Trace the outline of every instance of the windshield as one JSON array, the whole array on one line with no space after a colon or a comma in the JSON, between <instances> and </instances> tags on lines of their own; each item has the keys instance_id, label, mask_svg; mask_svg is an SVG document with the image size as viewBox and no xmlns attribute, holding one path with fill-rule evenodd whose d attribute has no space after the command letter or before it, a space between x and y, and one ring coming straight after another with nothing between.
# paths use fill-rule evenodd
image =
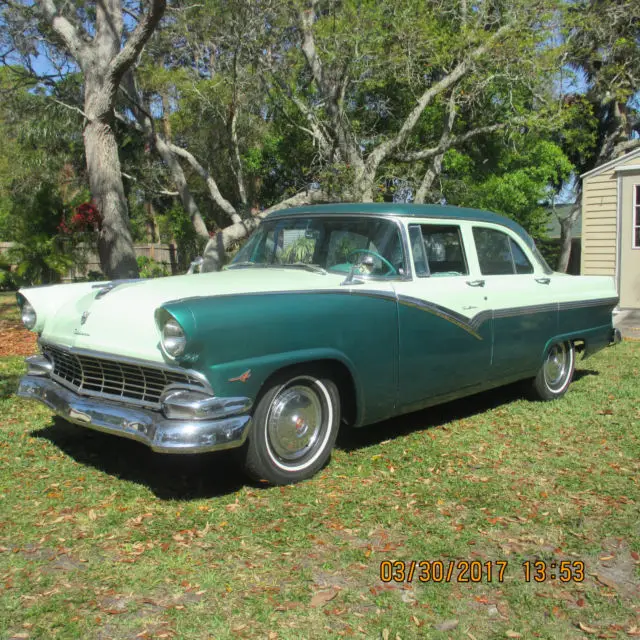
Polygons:
<instances>
[{"instance_id":1,"label":"windshield","mask_svg":"<svg viewBox=\"0 0 640 640\"><path fill-rule=\"evenodd\" d=\"M260 266L296 267L322 269L338 273L348 273L354 263L362 264L366 274L377 276L397 276L406 274L405 258L399 228L392 220L370 217L321 217L315 216L268 220L262 223L235 257L228 268Z\"/></svg>"}]
</instances>

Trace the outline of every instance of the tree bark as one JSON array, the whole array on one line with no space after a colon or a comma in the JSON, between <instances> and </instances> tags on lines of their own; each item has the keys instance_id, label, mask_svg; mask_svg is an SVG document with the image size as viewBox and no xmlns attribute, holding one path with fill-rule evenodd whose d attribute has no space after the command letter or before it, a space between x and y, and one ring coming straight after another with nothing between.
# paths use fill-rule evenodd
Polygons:
<instances>
[{"instance_id":1,"label":"tree bark","mask_svg":"<svg viewBox=\"0 0 640 640\"><path fill-rule=\"evenodd\" d=\"M415 203L420 204L427 202L427 197L432 194L432 187L435 180L441 173L444 154L440 154L435 156L426 172L416 193L414 200ZM432 197L428 200L432 201Z\"/></svg>"},{"instance_id":2,"label":"tree bark","mask_svg":"<svg viewBox=\"0 0 640 640\"><path fill-rule=\"evenodd\" d=\"M113 130L114 108L117 90L124 73L133 65L164 13L167 0L151 0L132 32L122 44L124 25L121 0L103 0L96 5L95 36L89 39L82 25L76 25L60 14L54 0L42 0L35 6L40 10L62 42L67 52L75 59L82 71L84 82L84 113L86 120L83 132L90 190L102 219L98 248L102 270L111 279L137 277L139 273L129 227L128 207L123 185L117 143Z\"/></svg>"},{"instance_id":3,"label":"tree bark","mask_svg":"<svg viewBox=\"0 0 640 640\"><path fill-rule=\"evenodd\" d=\"M95 120L87 123L84 129L84 141L90 190L96 206L102 218L102 226L98 240L98 249L102 270L110 279L133 278L138 277L138 270L133 243L129 230L128 209L123 185L117 144L112 127L107 123L99 120Z\"/></svg>"},{"instance_id":4,"label":"tree bark","mask_svg":"<svg viewBox=\"0 0 640 640\"><path fill-rule=\"evenodd\" d=\"M566 273L570 262L572 246L572 228L580 213L581 209L581 203L582 187L579 186L575 203L567 216L563 218L558 218L560 225L560 251L557 262L556 268L557 272Z\"/></svg>"}]
</instances>

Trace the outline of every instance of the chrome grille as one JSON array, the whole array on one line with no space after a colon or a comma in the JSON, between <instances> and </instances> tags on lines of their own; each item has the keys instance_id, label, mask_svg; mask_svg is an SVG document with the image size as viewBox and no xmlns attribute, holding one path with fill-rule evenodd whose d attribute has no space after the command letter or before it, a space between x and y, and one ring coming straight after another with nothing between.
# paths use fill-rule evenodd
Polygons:
<instances>
[{"instance_id":1,"label":"chrome grille","mask_svg":"<svg viewBox=\"0 0 640 640\"><path fill-rule=\"evenodd\" d=\"M52 378L83 395L97 395L112 399L146 405L158 405L163 391L168 385L177 384L199 387L205 389L205 384L199 377L183 372L75 353L60 347L49 345L42 345L43 354L53 362Z\"/></svg>"}]
</instances>

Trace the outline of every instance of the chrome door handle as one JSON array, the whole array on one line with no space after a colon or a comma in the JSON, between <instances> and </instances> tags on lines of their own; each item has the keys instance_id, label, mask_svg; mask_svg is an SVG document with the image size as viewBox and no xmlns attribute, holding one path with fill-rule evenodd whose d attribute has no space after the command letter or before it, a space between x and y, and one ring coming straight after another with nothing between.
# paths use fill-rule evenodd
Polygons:
<instances>
[{"instance_id":1,"label":"chrome door handle","mask_svg":"<svg viewBox=\"0 0 640 640\"><path fill-rule=\"evenodd\" d=\"M551 280L550 278L546 277L538 277L540 278L535 278L535 281L538 283L547 285L550 284Z\"/></svg>"},{"instance_id":2,"label":"chrome door handle","mask_svg":"<svg viewBox=\"0 0 640 640\"><path fill-rule=\"evenodd\" d=\"M483 279L476 279L478 280L466 281L466 285L473 287L484 287L485 285L485 280Z\"/></svg>"}]
</instances>

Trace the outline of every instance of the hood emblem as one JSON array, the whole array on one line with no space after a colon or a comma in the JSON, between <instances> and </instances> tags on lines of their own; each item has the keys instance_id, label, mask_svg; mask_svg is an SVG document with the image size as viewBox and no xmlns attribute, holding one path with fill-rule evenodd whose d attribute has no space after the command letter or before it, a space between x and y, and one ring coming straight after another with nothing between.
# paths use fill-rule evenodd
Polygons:
<instances>
[{"instance_id":1,"label":"hood emblem","mask_svg":"<svg viewBox=\"0 0 640 640\"><path fill-rule=\"evenodd\" d=\"M81 317L80 324L83 325L86 323L88 316L89 318L90 312L88 311L84 311Z\"/></svg>"}]
</instances>

